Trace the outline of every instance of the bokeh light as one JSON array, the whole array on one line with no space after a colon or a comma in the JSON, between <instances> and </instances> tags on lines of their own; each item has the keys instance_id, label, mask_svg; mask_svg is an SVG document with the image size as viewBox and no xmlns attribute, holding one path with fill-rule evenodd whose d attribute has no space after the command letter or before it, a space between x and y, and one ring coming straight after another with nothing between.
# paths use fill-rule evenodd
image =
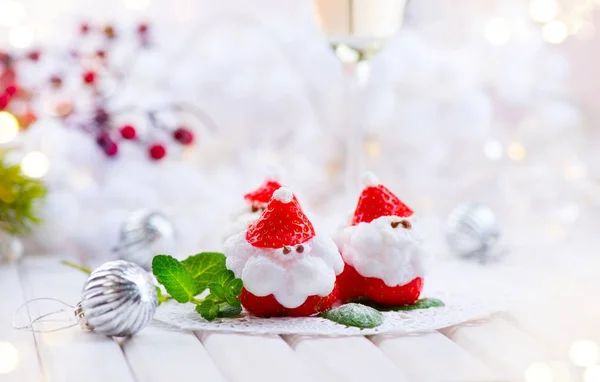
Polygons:
<instances>
[{"instance_id":1,"label":"bokeh light","mask_svg":"<svg viewBox=\"0 0 600 382\"><path fill-rule=\"evenodd\" d=\"M572 345L569 352L569 357L571 361L574 364L578 366L588 367L593 365L600 361L600 355L598 345L594 342L590 340L581 340L579 341L575 341Z\"/></svg>"},{"instance_id":2,"label":"bokeh light","mask_svg":"<svg viewBox=\"0 0 600 382\"><path fill-rule=\"evenodd\" d=\"M507 150L507 154L509 158L515 161L520 161L526 158L527 152L524 146L519 142L513 142L511 143L510 143Z\"/></svg>"},{"instance_id":3,"label":"bokeh light","mask_svg":"<svg viewBox=\"0 0 600 382\"><path fill-rule=\"evenodd\" d=\"M39 152L29 152L23 159L21 163L21 169L24 174L29 177L34 178L40 178L44 176L48 171L49 167L49 160L43 153Z\"/></svg>"},{"instance_id":4,"label":"bokeh light","mask_svg":"<svg viewBox=\"0 0 600 382\"><path fill-rule=\"evenodd\" d=\"M349 46L344 44L340 44L335 47L335 52L337 56L342 62L347 63L353 63L359 60L359 53L354 49L353 49Z\"/></svg>"},{"instance_id":5,"label":"bokeh light","mask_svg":"<svg viewBox=\"0 0 600 382\"><path fill-rule=\"evenodd\" d=\"M557 21L552 21L543 26L542 35L545 41L553 44L557 44L561 43L565 40L568 35L568 31L567 27L563 22Z\"/></svg>"},{"instance_id":6,"label":"bokeh light","mask_svg":"<svg viewBox=\"0 0 600 382\"><path fill-rule=\"evenodd\" d=\"M546 23L553 20L558 14L559 9L558 4L556 0L533 0L529 6L529 10L532 20L537 22Z\"/></svg>"},{"instance_id":7,"label":"bokeh light","mask_svg":"<svg viewBox=\"0 0 600 382\"><path fill-rule=\"evenodd\" d=\"M7 143L14 139L17 135L19 130L19 125L18 121L15 116L10 113L6 111L0 111L0 144Z\"/></svg>"},{"instance_id":8,"label":"bokeh light","mask_svg":"<svg viewBox=\"0 0 600 382\"><path fill-rule=\"evenodd\" d=\"M499 141L495 140L490 140L485 143L483 149L485 155L488 159L493 160L499 160L502 158L504 149L502 145Z\"/></svg>"},{"instance_id":9,"label":"bokeh light","mask_svg":"<svg viewBox=\"0 0 600 382\"><path fill-rule=\"evenodd\" d=\"M25 20L26 16L26 10L23 4L17 1L12 0L4 1L0 1L0 27L8 27L8 28L16 26L20 24Z\"/></svg>"},{"instance_id":10,"label":"bokeh light","mask_svg":"<svg viewBox=\"0 0 600 382\"><path fill-rule=\"evenodd\" d=\"M132 10L145 10L150 4L150 0L124 0L124 5L128 8Z\"/></svg>"},{"instance_id":11,"label":"bokeh light","mask_svg":"<svg viewBox=\"0 0 600 382\"><path fill-rule=\"evenodd\" d=\"M600 382L600 365L595 365L586 369L584 373L583 378L584 382Z\"/></svg>"},{"instance_id":12,"label":"bokeh light","mask_svg":"<svg viewBox=\"0 0 600 382\"><path fill-rule=\"evenodd\" d=\"M525 382L553 382L553 375L552 368L548 365L544 363L540 362L536 362L529 365L526 369L524 373L524 378Z\"/></svg>"},{"instance_id":13,"label":"bokeh light","mask_svg":"<svg viewBox=\"0 0 600 382\"><path fill-rule=\"evenodd\" d=\"M34 30L32 28L25 26L20 26L11 29L9 35L9 41L11 45L17 48L23 49L29 47L33 43L35 36Z\"/></svg>"},{"instance_id":14,"label":"bokeh light","mask_svg":"<svg viewBox=\"0 0 600 382\"><path fill-rule=\"evenodd\" d=\"M6 374L12 372L16 367L18 363L19 359L19 354L15 346L8 342L0 341L0 374Z\"/></svg>"},{"instance_id":15,"label":"bokeh light","mask_svg":"<svg viewBox=\"0 0 600 382\"><path fill-rule=\"evenodd\" d=\"M494 45L503 45L509 42L511 38L512 33L512 29L510 24L507 19L500 18L496 18L488 21L485 26L484 31L484 35L487 41Z\"/></svg>"}]
</instances>

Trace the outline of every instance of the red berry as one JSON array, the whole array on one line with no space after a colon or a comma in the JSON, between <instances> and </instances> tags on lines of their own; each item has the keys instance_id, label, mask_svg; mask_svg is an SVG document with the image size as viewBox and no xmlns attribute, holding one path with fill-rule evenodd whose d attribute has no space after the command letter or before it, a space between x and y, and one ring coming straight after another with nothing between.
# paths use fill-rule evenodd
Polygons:
<instances>
[{"instance_id":1,"label":"red berry","mask_svg":"<svg viewBox=\"0 0 600 382\"><path fill-rule=\"evenodd\" d=\"M138 25L138 29L137 30L140 35L146 34L148 32L149 28L148 24L144 23L142 23Z\"/></svg>"},{"instance_id":2,"label":"red berry","mask_svg":"<svg viewBox=\"0 0 600 382\"><path fill-rule=\"evenodd\" d=\"M9 97L5 94L1 95L0 96L0 110L1 110L5 109L8 105L9 101Z\"/></svg>"},{"instance_id":3,"label":"red berry","mask_svg":"<svg viewBox=\"0 0 600 382\"><path fill-rule=\"evenodd\" d=\"M129 125L125 125L120 128L120 132L123 138L128 140L132 140L136 138L136 130L133 126Z\"/></svg>"},{"instance_id":4,"label":"red berry","mask_svg":"<svg viewBox=\"0 0 600 382\"><path fill-rule=\"evenodd\" d=\"M297 317L310 316L314 315L332 308L337 299L337 286L334 285L333 291L327 296L323 297L315 295L309 296L303 304L296 308L290 309L283 306L278 302L272 294L264 297L259 297L254 295L243 288L240 296L240 300L245 309L252 314L259 317L270 317L293 316Z\"/></svg>"},{"instance_id":5,"label":"red berry","mask_svg":"<svg viewBox=\"0 0 600 382\"><path fill-rule=\"evenodd\" d=\"M94 83L96 79L96 73L93 71L88 71L83 74L83 79L86 84L94 84Z\"/></svg>"},{"instance_id":6,"label":"red berry","mask_svg":"<svg viewBox=\"0 0 600 382\"><path fill-rule=\"evenodd\" d=\"M36 50L29 52L27 56L28 58L29 59L33 61L38 61L40 57L41 54L39 50Z\"/></svg>"},{"instance_id":7,"label":"red berry","mask_svg":"<svg viewBox=\"0 0 600 382\"><path fill-rule=\"evenodd\" d=\"M112 140L108 132L104 131L102 131L96 138L96 143L103 148L109 143L113 141Z\"/></svg>"},{"instance_id":8,"label":"red berry","mask_svg":"<svg viewBox=\"0 0 600 382\"><path fill-rule=\"evenodd\" d=\"M50 80L51 85L55 88L59 88L62 86L63 82L63 81L61 77L57 75L55 75L51 77Z\"/></svg>"},{"instance_id":9,"label":"red berry","mask_svg":"<svg viewBox=\"0 0 600 382\"><path fill-rule=\"evenodd\" d=\"M80 33L84 35L89 33L90 29L90 28L89 24L85 23L82 23L80 26Z\"/></svg>"},{"instance_id":10,"label":"red berry","mask_svg":"<svg viewBox=\"0 0 600 382\"><path fill-rule=\"evenodd\" d=\"M182 144L187 145L191 145L189 144L193 143L194 137L193 133L188 129L182 127L179 127L173 132L173 136L175 140Z\"/></svg>"},{"instance_id":11,"label":"red berry","mask_svg":"<svg viewBox=\"0 0 600 382\"><path fill-rule=\"evenodd\" d=\"M102 108L98 108L94 117L95 122L99 125L103 125L107 123L110 119L110 116L106 110Z\"/></svg>"},{"instance_id":12,"label":"red berry","mask_svg":"<svg viewBox=\"0 0 600 382\"><path fill-rule=\"evenodd\" d=\"M18 89L16 85L9 85L5 90L5 94L7 94L9 96L14 96L17 92Z\"/></svg>"},{"instance_id":13,"label":"red berry","mask_svg":"<svg viewBox=\"0 0 600 382\"><path fill-rule=\"evenodd\" d=\"M110 157L116 156L118 152L118 146L113 140L109 141L103 146L103 150L106 155Z\"/></svg>"},{"instance_id":14,"label":"red berry","mask_svg":"<svg viewBox=\"0 0 600 382\"><path fill-rule=\"evenodd\" d=\"M166 148L161 144L153 144L149 149L149 154L152 159L157 161L163 159L166 155Z\"/></svg>"}]
</instances>

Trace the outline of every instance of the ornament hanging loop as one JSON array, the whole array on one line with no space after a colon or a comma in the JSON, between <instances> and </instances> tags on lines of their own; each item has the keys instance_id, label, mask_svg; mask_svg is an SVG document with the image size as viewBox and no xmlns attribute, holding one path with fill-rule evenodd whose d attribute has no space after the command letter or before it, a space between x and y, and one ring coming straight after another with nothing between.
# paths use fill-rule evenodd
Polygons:
<instances>
[{"instance_id":1,"label":"ornament hanging loop","mask_svg":"<svg viewBox=\"0 0 600 382\"><path fill-rule=\"evenodd\" d=\"M75 307L61 300L54 298L46 297L44 298L36 298L28 300L15 311L12 324L15 329L22 330L30 330L31 332L42 333L48 333L63 330L78 325L78 320L75 314L73 314ZM27 315L29 318L25 324L19 323L18 317L20 313L29 308L33 304L41 301L50 301L58 304L60 307L47 313L41 314L34 318L32 320L28 311ZM44 324L45 323L62 323L63 325L50 329L37 329L35 325ZM53 318L58 315L71 312L71 317Z\"/></svg>"}]
</instances>

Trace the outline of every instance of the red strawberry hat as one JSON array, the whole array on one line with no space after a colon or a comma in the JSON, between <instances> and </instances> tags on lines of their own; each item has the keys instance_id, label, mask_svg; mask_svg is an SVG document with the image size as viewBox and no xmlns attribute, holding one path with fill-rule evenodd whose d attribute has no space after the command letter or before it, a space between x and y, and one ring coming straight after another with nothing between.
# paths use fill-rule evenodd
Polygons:
<instances>
[{"instance_id":1,"label":"red strawberry hat","mask_svg":"<svg viewBox=\"0 0 600 382\"><path fill-rule=\"evenodd\" d=\"M375 176L371 173L367 173L363 178L363 182L366 186L360 195L353 219L352 226L362 222L368 223L382 216L391 216L408 217L412 215L413 211L402 202L397 196L384 186L380 184Z\"/></svg>"},{"instance_id":2,"label":"red strawberry hat","mask_svg":"<svg viewBox=\"0 0 600 382\"><path fill-rule=\"evenodd\" d=\"M270 200L274 192L283 186L276 180L266 180L259 188L251 192L244 195L244 199L252 205L255 206L262 206L267 204Z\"/></svg>"},{"instance_id":3,"label":"red strawberry hat","mask_svg":"<svg viewBox=\"0 0 600 382\"><path fill-rule=\"evenodd\" d=\"M259 218L250 225L246 233L246 239L252 246L262 248L279 248L301 244L311 239L315 236L315 231L311 223L307 217L303 212L299 204L289 188L282 187L275 191L265 210Z\"/></svg>"}]
</instances>

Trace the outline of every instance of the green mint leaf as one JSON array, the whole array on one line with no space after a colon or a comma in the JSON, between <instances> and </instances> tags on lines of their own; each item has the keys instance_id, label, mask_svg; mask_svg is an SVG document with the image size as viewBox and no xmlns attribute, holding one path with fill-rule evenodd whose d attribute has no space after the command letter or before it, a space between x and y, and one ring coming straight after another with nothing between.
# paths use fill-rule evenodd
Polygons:
<instances>
[{"instance_id":1,"label":"green mint leaf","mask_svg":"<svg viewBox=\"0 0 600 382\"><path fill-rule=\"evenodd\" d=\"M227 284L227 287L229 294L236 297L240 295L243 287L243 283L241 279L234 279Z\"/></svg>"},{"instance_id":2,"label":"green mint leaf","mask_svg":"<svg viewBox=\"0 0 600 382\"><path fill-rule=\"evenodd\" d=\"M425 309L436 307L441 307L446 305L440 300L435 298L423 298L410 305L406 305L394 307L393 306L392 310L408 311L410 310Z\"/></svg>"},{"instance_id":3,"label":"green mint leaf","mask_svg":"<svg viewBox=\"0 0 600 382\"><path fill-rule=\"evenodd\" d=\"M210 280L223 286L224 286L235 279L235 275L234 274L231 270L225 269L216 274L214 279Z\"/></svg>"},{"instance_id":4,"label":"green mint leaf","mask_svg":"<svg viewBox=\"0 0 600 382\"><path fill-rule=\"evenodd\" d=\"M219 273L226 270L224 254L216 252L203 252L183 260L183 263L191 274L197 285L197 289L199 293L203 291L207 288L207 284Z\"/></svg>"},{"instance_id":5,"label":"green mint leaf","mask_svg":"<svg viewBox=\"0 0 600 382\"><path fill-rule=\"evenodd\" d=\"M219 316L220 307L219 304L215 304L210 308L208 318L208 321L213 320Z\"/></svg>"},{"instance_id":6,"label":"green mint leaf","mask_svg":"<svg viewBox=\"0 0 600 382\"><path fill-rule=\"evenodd\" d=\"M239 315L242 311L241 305L237 306L230 305L229 303L225 302L220 304L219 305L218 317L233 317Z\"/></svg>"},{"instance_id":7,"label":"green mint leaf","mask_svg":"<svg viewBox=\"0 0 600 382\"><path fill-rule=\"evenodd\" d=\"M178 302L183 303L189 302L198 292L196 285L192 276L185 266L179 261L171 256L165 255L158 255L153 258L152 267L153 273L159 282L163 285L170 296Z\"/></svg>"},{"instance_id":8,"label":"green mint leaf","mask_svg":"<svg viewBox=\"0 0 600 382\"><path fill-rule=\"evenodd\" d=\"M202 302L202 303L196 306L195 310L205 319L209 321L211 321L217 318L219 309L217 305L212 300L206 299ZM214 307L216 307L216 313L214 309Z\"/></svg>"},{"instance_id":9,"label":"green mint leaf","mask_svg":"<svg viewBox=\"0 0 600 382\"><path fill-rule=\"evenodd\" d=\"M226 298L226 302L230 305L236 307L240 307L241 309L241 303L237 296L229 295L227 295Z\"/></svg>"},{"instance_id":10,"label":"green mint leaf","mask_svg":"<svg viewBox=\"0 0 600 382\"><path fill-rule=\"evenodd\" d=\"M383 314L377 310L362 304L353 303L349 303L323 313L322 317L346 326L351 326L361 328L373 328L382 324L384 320Z\"/></svg>"},{"instance_id":11,"label":"green mint leaf","mask_svg":"<svg viewBox=\"0 0 600 382\"><path fill-rule=\"evenodd\" d=\"M161 288L158 286L157 285L156 290L157 296L159 305L171 299L171 297L167 295L163 295L162 292Z\"/></svg>"},{"instance_id":12,"label":"green mint leaf","mask_svg":"<svg viewBox=\"0 0 600 382\"><path fill-rule=\"evenodd\" d=\"M211 295L215 297L213 298L220 299L225 298L226 294L226 292L225 288L221 285L214 282L210 282L208 285Z\"/></svg>"}]
</instances>

